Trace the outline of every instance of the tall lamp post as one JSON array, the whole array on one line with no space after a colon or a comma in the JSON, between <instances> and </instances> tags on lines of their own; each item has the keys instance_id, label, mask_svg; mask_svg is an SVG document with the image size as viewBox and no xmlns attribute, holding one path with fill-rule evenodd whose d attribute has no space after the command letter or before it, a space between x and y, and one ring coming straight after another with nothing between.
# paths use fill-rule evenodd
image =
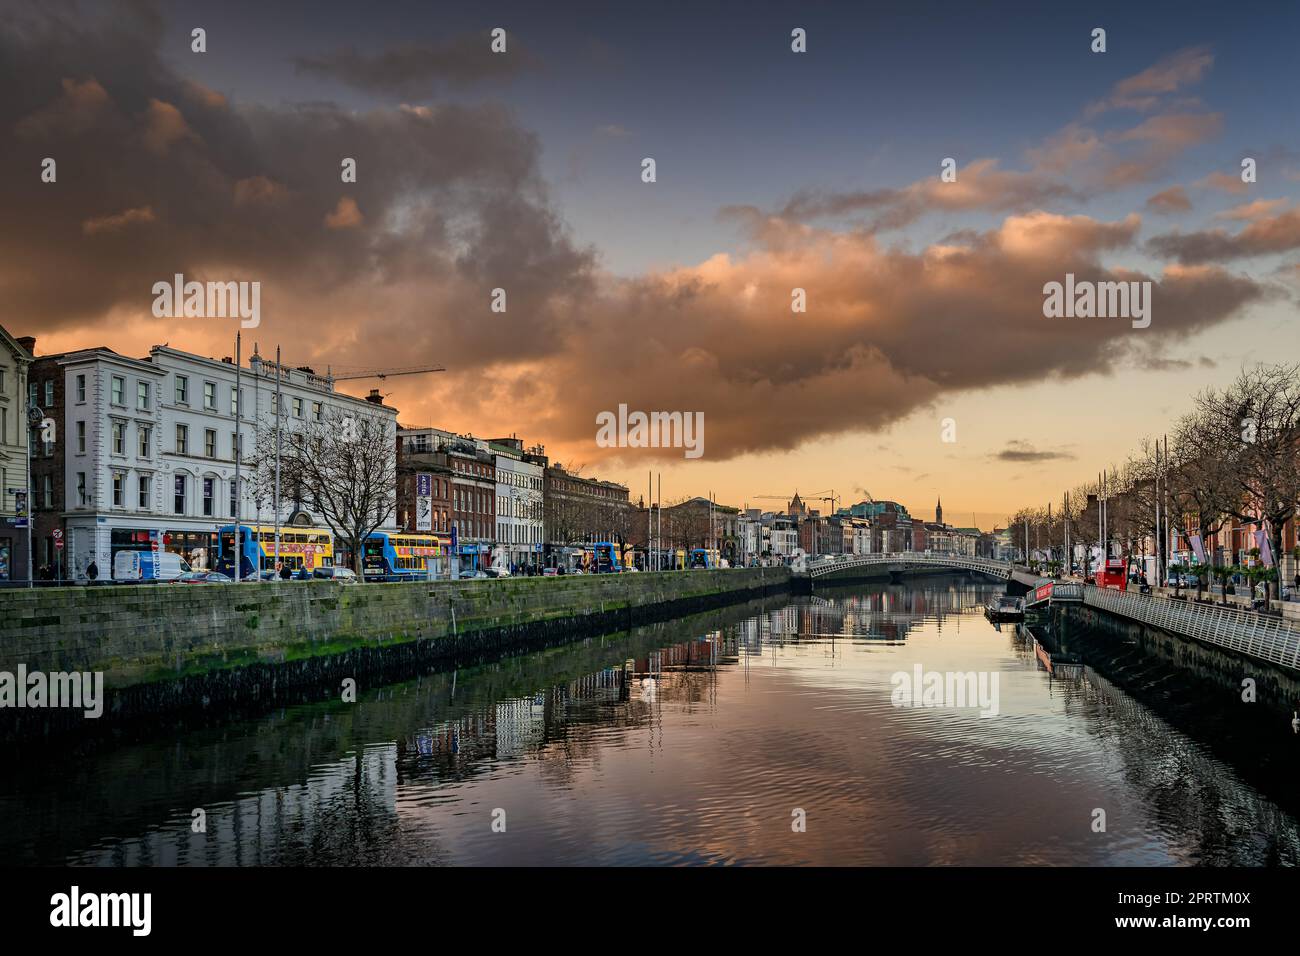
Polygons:
<instances>
[{"instance_id":1,"label":"tall lamp post","mask_svg":"<svg viewBox=\"0 0 1300 956\"><path fill-rule=\"evenodd\" d=\"M27 566L27 580L29 588L34 587L33 566L32 519L32 473L31 468L32 460L33 430L40 426L44 418L44 412L33 402L29 402L27 413L29 425L25 452L26 456L25 485L22 497L26 538Z\"/></svg>"}]
</instances>

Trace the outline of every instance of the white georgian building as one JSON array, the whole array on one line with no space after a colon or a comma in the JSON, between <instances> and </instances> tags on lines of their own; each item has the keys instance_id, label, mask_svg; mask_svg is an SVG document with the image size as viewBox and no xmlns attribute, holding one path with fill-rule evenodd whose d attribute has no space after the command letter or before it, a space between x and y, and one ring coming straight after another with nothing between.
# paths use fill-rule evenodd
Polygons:
<instances>
[{"instance_id":1,"label":"white georgian building","mask_svg":"<svg viewBox=\"0 0 1300 956\"><path fill-rule=\"evenodd\" d=\"M67 353L59 357L65 385L65 419L60 440L65 441L66 523L69 572L82 582L93 560L100 580L111 578L114 554L122 549L147 550L154 546L179 554L197 568L215 565L218 528L233 523L237 512L243 524L275 524L272 502L257 499L254 479L259 433L275 429L275 365L254 355L239 375L239 419L236 423L236 369L232 359L214 360L157 345L146 359L131 359L104 348ZM284 443L295 429L334 410L382 415L393 437L389 444L396 456L396 409L335 391L332 381L309 370L283 368L282 381ZM281 487L280 525L326 527L309 502L294 500L294 489ZM236 456L240 447L240 494L236 496Z\"/></svg>"}]
</instances>

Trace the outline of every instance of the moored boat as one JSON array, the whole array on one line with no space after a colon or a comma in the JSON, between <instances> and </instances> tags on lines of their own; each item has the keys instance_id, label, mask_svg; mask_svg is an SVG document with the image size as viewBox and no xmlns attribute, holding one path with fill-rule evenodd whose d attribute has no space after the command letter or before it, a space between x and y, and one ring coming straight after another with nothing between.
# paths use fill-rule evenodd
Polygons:
<instances>
[{"instance_id":1,"label":"moored boat","mask_svg":"<svg viewBox=\"0 0 1300 956\"><path fill-rule=\"evenodd\" d=\"M995 601L988 604L985 609L986 616L991 620L997 621L1006 620L1024 620L1024 607L1022 599L1011 595L1002 595Z\"/></svg>"}]
</instances>

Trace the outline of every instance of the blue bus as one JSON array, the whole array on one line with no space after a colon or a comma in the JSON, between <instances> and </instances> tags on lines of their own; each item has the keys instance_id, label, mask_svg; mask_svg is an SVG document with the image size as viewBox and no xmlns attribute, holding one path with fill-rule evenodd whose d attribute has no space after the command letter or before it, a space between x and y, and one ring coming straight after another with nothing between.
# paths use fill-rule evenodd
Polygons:
<instances>
[{"instance_id":1,"label":"blue bus","mask_svg":"<svg viewBox=\"0 0 1300 956\"><path fill-rule=\"evenodd\" d=\"M597 542L585 547L583 557L584 570L588 573L617 573L624 570L619 548L616 544L609 542Z\"/></svg>"},{"instance_id":2,"label":"blue bus","mask_svg":"<svg viewBox=\"0 0 1300 956\"><path fill-rule=\"evenodd\" d=\"M367 579L384 580L425 580L431 575L440 574L447 551L447 541L429 533L399 533L373 532L365 541L363 547L363 574Z\"/></svg>"},{"instance_id":3,"label":"blue bus","mask_svg":"<svg viewBox=\"0 0 1300 956\"><path fill-rule=\"evenodd\" d=\"M240 554L239 575L240 579L256 579L264 572L275 572L276 536L274 526L239 525L240 546L235 548L235 525L219 527L217 571L235 577L234 556ZM334 566L333 537L327 529L285 526L280 529L279 555L282 564L296 574L310 575L315 568Z\"/></svg>"},{"instance_id":4,"label":"blue bus","mask_svg":"<svg viewBox=\"0 0 1300 956\"><path fill-rule=\"evenodd\" d=\"M689 569L714 569L720 567L720 561L719 552L715 549L696 548L691 550L689 560Z\"/></svg>"}]
</instances>

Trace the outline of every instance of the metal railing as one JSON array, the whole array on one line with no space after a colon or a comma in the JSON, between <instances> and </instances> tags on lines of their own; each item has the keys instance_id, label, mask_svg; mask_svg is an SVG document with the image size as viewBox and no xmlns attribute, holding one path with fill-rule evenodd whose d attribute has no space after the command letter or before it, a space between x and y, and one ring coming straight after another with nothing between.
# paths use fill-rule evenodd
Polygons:
<instances>
[{"instance_id":1,"label":"metal railing","mask_svg":"<svg viewBox=\"0 0 1300 956\"><path fill-rule=\"evenodd\" d=\"M1051 595L1051 601L1072 602L1080 602L1084 600L1083 584L1072 582L1056 582Z\"/></svg>"},{"instance_id":2,"label":"metal railing","mask_svg":"<svg viewBox=\"0 0 1300 956\"><path fill-rule=\"evenodd\" d=\"M1011 563L963 555L919 552L897 552L862 555L839 555L824 559L808 559L803 566L804 571L813 577L859 567L886 565L900 565L927 566L979 571L1005 578L1009 576L1014 567Z\"/></svg>"},{"instance_id":3,"label":"metal railing","mask_svg":"<svg viewBox=\"0 0 1300 956\"><path fill-rule=\"evenodd\" d=\"M1281 620L1267 618L1251 611L1221 606L1210 606L1131 592L1089 586L1082 586L1084 604L1115 614L1133 619L1176 634L1235 651L1265 661L1300 670L1300 631Z\"/></svg>"}]
</instances>

